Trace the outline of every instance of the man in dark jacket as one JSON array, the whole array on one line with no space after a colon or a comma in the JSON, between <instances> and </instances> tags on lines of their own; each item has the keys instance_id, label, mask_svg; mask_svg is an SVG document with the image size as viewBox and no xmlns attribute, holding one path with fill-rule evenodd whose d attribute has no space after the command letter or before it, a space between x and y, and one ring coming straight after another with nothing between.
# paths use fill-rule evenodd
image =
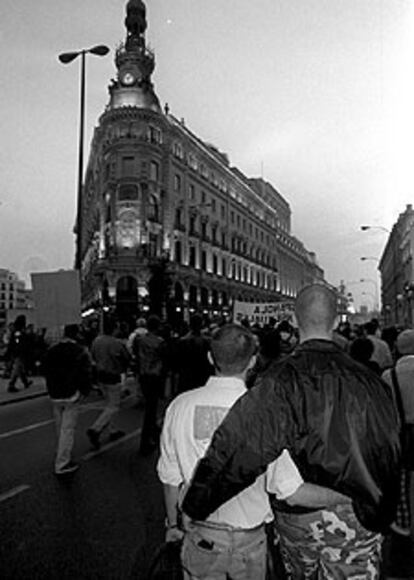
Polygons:
<instances>
[{"instance_id":1,"label":"man in dark jacket","mask_svg":"<svg viewBox=\"0 0 414 580\"><path fill-rule=\"evenodd\" d=\"M297 298L296 315L300 332L301 343L292 354L270 368L253 388L237 402L216 432L205 458L201 460L183 504L184 511L193 519L204 519L223 503L249 485L284 449L288 449L306 483L285 503L274 502L286 565L294 578L347 578L352 577L377 578L380 560L381 534L393 520L398 492L398 475L400 464L399 426L391 391L376 375L352 359L331 340L336 316L336 296L326 285L314 284L303 289ZM314 483L350 497L352 503L326 507L322 494L320 503L308 493Z\"/></svg>"},{"instance_id":2,"label":"man in dark jacket","mask_svg":"<svg viewBox=\"0 0 414 580\"><path fill-rule=\"evenodd\" d=\"M109 441L114 441L124 436L124 432L115 428L113 419L120 409L122 381L122 374L126 373L130 360L130 356L124 342L118 337L119 329L119 322L112 317L106 317L104 321L103 333L95 338L91 346L91 355L96 367L96 379L105 399L105 407L92 425L86 432L93 447L98 450L101 444L100 437L104 431L109 432Z\"/></svg>"},{"instance_id":3,"label":"man in dark jacket","mask_svg":"<svg viewBox=\"0 0 414 580\"><path fill-rule=\"evenodd\" d=\"M53 405L53 410L56 422L58 441L54 467L56 475L63 475L73 473L79 468L78 464L74 463L71 458L80 400L90 392L92 378L92 365L90 357L86 349L77 342L79 335L79 327L75 324L65 326L63 339L48 349L44 361L44 370L47 389Z\"/></svg>"},{"instance_id":4,"label":"man in dark jacket","mask_svg":"<svg viewBox=\"0 0 414 580\"><path fill-rule=\"evenodd\" d=\"M159 435L159 429L157 423L158 400L163 396L165 380L167 355L166 348L166 343L160 335L161 321L159 317L155 315L151 315L148 319L147 324L147 334L143 335L137 335L134 340L132 346L132 350L135 357L137 372L145 402L144 418L141 437L140 450L144 455L152 452L155 448L157 444Z\"/></svg>"}]
</instances>

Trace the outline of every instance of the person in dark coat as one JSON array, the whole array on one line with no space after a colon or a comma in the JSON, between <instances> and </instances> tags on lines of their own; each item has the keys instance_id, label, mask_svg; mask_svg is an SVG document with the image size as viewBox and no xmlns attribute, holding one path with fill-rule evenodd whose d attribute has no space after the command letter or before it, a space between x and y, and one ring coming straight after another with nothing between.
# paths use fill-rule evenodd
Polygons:
<instances>
[{"instance_id":1,"label":"person in dark coat","mask_svg":"<svg viewBox=\"0 0 414 580\"><path fill-rule=\"evenodd\" d=\"M176 394L199 387L204 385L209 377L215 371L208 360L209 344L209 340L201 334L203 323L202 316L195 314L190 321L190 331L178 340L175 346L175 357L174 368L176 375Z\"/></svg>"},{"instance_id":2,"label":"person in dark coat","mask_svg":"<svg viewBox=\"0 0 414 580\"><path fill-rule=\"evenodd\" d=\"M11 363L11 374L8 388L8 392L14 393L19 391L16 387L16 383L19 378L25 389L31 385L32 381L28 379L27 372L28 359L30 358L30 342L29 337L26 331L26 317L23 315L19 315L14 322L14 328L8 344L7 355L10 359Z\"/></svg>"},{"instance_id":3,"label":"person in dark coat","mask_svg":"<svg viewBox=\"0 0 414 580\"><path fill-rule=\"evenodd\" d=\"M78 343L79 333L79 327L75 324L65 326L62 340L50 347L46 353L43 365L48 393L52 401L58 439L54 468L56 476L74 473L80 466L72 460L72 452L76 426L80 404L83 397L87 396L92 386L92 362L87 349Z\"/></svg>"}]
</instances>

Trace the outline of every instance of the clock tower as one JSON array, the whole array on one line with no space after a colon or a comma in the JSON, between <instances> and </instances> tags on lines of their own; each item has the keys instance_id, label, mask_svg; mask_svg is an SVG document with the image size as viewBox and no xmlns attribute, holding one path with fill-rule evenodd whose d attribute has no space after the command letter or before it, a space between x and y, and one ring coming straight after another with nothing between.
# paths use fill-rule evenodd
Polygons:
<instances>
[{"instance_id":1,"label":"clock tower","mask_svg":"<svg viewBox=\"0 0 414 580\"><path fill-rule=\"evenodd\" d=\"M127 30L126 42L117 50L115 61L117 69L117 77L109 88L110 96L109 108L115 108L128 106L144 108L157 112L161 112L159 101L154 91L151 76L155 66L154 53L146 46L145 33L147 27L146 14L146 8L142 0L129 0L126 9L125 25Z\"/></svg>"}]
</instances>

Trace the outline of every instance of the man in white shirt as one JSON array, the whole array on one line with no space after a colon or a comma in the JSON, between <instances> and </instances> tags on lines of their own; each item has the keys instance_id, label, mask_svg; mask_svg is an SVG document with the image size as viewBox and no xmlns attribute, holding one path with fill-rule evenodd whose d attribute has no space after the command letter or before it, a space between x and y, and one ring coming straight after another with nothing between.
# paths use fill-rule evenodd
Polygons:
<instances>
[{"instance_id":1,"label":"man in white shirt","mask_svg":"<svg viewBox=\"0 0 414 580\"><path fill-rule=\"evenodd\" d=\"M161 454L157 468L160 479L163 483L167 514L167 541L181 539L183 535L180 523L178 506L181 492L190 481L196 464L206 451L214 432L236 400L246 392L245 381L246 372L254 364L256 343L251 332L242 326L229 324L216 331L211 342L211 362L215 365L217 376L211 376L205 386L183 393L174 400L167 409L161 439ZM185 580L193 578L200 580L231 578L235 580L264 580L266 573L266 540L264 524L273 520L267 493L275 493L279 499L285 499L297 490L304 482L286 449L269 467L266 474L259 477L248 488L216 510L206 521L192 521L186 524L182 553Z\"/></svg>"}]
</instances>

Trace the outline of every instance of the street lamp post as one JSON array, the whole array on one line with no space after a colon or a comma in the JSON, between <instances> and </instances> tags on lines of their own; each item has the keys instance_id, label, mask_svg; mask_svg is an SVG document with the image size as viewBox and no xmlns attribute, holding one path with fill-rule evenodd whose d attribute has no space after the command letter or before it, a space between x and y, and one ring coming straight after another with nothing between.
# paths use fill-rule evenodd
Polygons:
<instances>
[{"instance_id":1,"label":"street lamp post","mask_svg":"<svg viewBox=\"0 0 414 580\"><path fill-rule=\"evenodd\" d=\"M81 269L81 239L82 217L82 207L83 163L84 126L85 108L85 55L88 53L98 56L105 56L110 50L106 45L97 45L92 48L63 53L58 56L59 61L63 64L69 64L80 55L81 59L80 90L80 105L79 128L78 166L77 204L76 225L76 242L75 267L76 271Z\"/></svg>"},{"instance_id":2,"label":"street lamp post","mask_svg":"<svg viewBox=\"0 0 414 580\"><path fill-rule=\"evenodd\" d=\"M379 302L378 297L379 299L378 290L378 286L377 281L371 278L361 278L360 281L362 283L371 283L374 285L375 293L375 308L378 308L379 310Z\"/></svg>"},{"instance_id":3,"label":"street lamp post","mask_svg":"<svg viewBox=\"0 0 414 580\"><path fill-rule=\"evenodd\" d=\"M373 293L369 292L362 292L361 294L364 296L370 296L373 300L373 306L375 310L375 297Z\"/></svg>"}]
</instances>

